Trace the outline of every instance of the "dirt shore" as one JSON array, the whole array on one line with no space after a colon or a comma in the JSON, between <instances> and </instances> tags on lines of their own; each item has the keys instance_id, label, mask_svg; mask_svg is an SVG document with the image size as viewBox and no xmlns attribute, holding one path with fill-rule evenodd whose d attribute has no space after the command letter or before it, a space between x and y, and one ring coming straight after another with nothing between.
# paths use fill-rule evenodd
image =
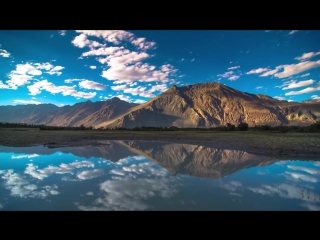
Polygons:
<instances>
[{"instance_id":1,"label":"dirt shore","mask_svg":"<svg viewBox=\"0 0 320 240\"><path fill-rule=\"evenodd\" d=\"M281 133L259 132L248 131L246 132L228 132L176 131L144 131L146 132L138 131L137 132L129 131L42 131L35 129L0 129L0 145L11 146L25 146L44 145L50 147L89 145L99 144L98 140L133 140L156 141L178 143L201 145L216 148L245 151L249 153L268 156L273 156L284 159L301 159L320 160L320 133Z\"/></svg>"}]
</instances>

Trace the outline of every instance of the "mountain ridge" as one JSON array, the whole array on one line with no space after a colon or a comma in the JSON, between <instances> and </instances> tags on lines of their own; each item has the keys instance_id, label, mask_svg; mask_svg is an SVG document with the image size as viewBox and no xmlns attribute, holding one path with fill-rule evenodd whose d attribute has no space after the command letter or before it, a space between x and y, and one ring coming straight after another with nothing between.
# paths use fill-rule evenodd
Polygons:
<instances>
[{"instance_id":1,"label":"mountain ridge","mask_svg":"<svg viewBox=\"0 0 320 240\"><path fill-rule=\"evenodd\" d=\"M237 125L242 122L246 122L250 126L267 124L272 125L286 124L287 125L309 125L320 119L320 102L316 101L296 102L281 101L264 94L254 94L243 92L216 82L208 82L178 87L179 86L173 85L164 92L157 96L142 104L129 103L116 97L103 101L92 102L91 100L61 107L51 104L4 106L0 106L0 121L5 122L22 122L32 124L41 124L59 126L91 126L97 128L116 128L120 127L129 128L146 126L161 127L168 127L172 126L181 127L214 127L228 124L229 123Z\"/></svg>"}]
</instances>

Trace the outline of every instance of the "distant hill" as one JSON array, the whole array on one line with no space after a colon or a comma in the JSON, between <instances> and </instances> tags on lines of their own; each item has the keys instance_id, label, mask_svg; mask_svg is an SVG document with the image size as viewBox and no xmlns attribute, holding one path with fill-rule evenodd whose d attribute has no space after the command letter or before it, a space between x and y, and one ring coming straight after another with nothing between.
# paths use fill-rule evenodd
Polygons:
<instances>
[{"instance_id":1,"label":"distant hill","mask_svg":"<svg viewBox=\"0 0 320 240\"><path fill-rule=\"evenodd\" d=\"M212 127L224 125L228 123L237 125L242 122L246 122L251 126L264 124L275 125L283 124L288 125L310 125L320 119L320 104L319 100L311 100L299 103L278 100L265 95L242 92L219 83L211 82L179 87L174 85L162 94L141 105L126 102L116 97L105 101L91 102L92 101L81 102L71 106L58 107L52 104L5 106L0 106L0 122L20 122L32 124L42 124L54 126L79 126L82 124L85 126L114 128L119 127L131 128L144 126L165 127L175 126L180 127Z\"/></svg>"},{"instance_id":2,"label":"distant hill","mask_svg":"<svg viewBox=\"0 0 320 240\"><path fill-rule=\"evenodd\" d=\"M35 105L31 104L27 105L7 106L0 106L0 122L14 122L34 124L43 124L53 126L79 126L82 124L85 126L93 126L106 121L120 114L137 105L134 103L129 103L118 98L114 97L105 101L101 101L93 102L89 100L85 102L78 103L71 106L69 105L61 107L58 107L52 104L43 104Z\"/></svg>"}]
</instances>

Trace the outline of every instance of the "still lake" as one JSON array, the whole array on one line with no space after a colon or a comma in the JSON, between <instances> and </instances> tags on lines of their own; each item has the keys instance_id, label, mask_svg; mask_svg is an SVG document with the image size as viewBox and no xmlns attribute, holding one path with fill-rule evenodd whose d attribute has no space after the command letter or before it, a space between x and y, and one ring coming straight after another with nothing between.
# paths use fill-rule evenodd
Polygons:
<instances>
[{"instance_id":1,"label":"still lake","mask_svg":"<svg viewBox=\"0 0 320 240\"><path fill-rule=\"evenodd\" d=\"M123 210L303 210L320 211L320 161L303 161L279 160L275 158L254 155L242 151L224 150L194 145L136 141L102 141L100 145L92 146L49 148L41 146L29 147L12 147L0 146L0 211L21 210L82 210L86 211Z\"/></svg>"}]
</instances>

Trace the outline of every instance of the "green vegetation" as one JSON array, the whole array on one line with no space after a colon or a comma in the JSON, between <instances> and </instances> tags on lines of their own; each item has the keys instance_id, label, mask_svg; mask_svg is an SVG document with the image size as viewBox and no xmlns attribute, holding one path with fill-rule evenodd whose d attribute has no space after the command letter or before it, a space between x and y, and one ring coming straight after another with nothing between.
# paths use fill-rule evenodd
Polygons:
<instances>
[{"instance_id":1,"label":"green vegetation","mask_svg":"<svg viewBox=\"0 0 320 240\"><path fill-rule=\"evenodd\" d=\"M174 126L168 127L150 127L142 126L144 127L126 128L112 128L114 129L99 127L101 128L95 129L92 127L85 127L84 125L78 126L50 126L40 125L21 123L6 123L0 122L0 128L10 128L14 130L24 129L35 128L42 130L89 130L100 131L98 130L107 131L135 131L133 132L142 131L198 131L205 131L209 132L214 131L222 131L226 132L233 131L256 131L285 133L290 132L320 132L320 121L319 121L309 126L288 126L282 125L278 126L262 125L257 125L253 127L249 127L247 123L244 122L239 124L237 127L233 124L227 123L226 126L222 126L207 128L179 128Z\"/></svg>"}]
</instances>

